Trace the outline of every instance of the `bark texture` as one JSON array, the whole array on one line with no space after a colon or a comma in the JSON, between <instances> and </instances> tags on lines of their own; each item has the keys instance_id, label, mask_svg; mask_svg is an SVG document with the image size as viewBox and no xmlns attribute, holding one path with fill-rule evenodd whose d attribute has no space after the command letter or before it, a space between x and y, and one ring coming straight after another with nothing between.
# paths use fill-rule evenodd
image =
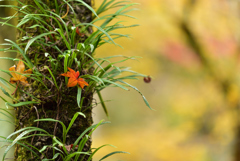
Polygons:
<instances>
[{"instance_id":1,"label":"bark texture","mask_svg":"<svg viewBox=\"0 0 240 161\"><path fill-rule=\"evenodd\" d=\"M26 127L35 126L43 129L54 135L58 138L62 138L62 126L53 122L34 122L35 119L50 118L61 120L67 127L75 113L80 111L76 101L77 91L77 87L73 88L66 88L65 77L59 75L63 73L63 60L57 70L55 77L59 86L59 90L55 87L54 83L46 79L42 80L48 88L47 90L44 85L33 79L28 79L30 86L25 87L21 86L19 88L26 92L30 93L35 97L41 100L41 104L34 105L30 108L24 107L16 107L16 119L17 125L16 130ZM77 118L67 136L66 145L73 144L75 140L79 137L81 133L93 123L92 116L92 108L91 106L93 98L93 91L82 90L82 97L85 97L82 108L82 112L86 115L86 119L81 116ZM50 78L52 78L48 70L43 66L47 66L51 69L50 63L44 54L47 52L50 53L53 58L57 58L59 52L52 48L44 46L41 47L32 45L26 54L27 54L31 61L42 74ZM69 2L73 7L77 14L78 22L90 22L92 13L88 9L76 2ZM15 152L15 160L20 161L34 161L39 160L29 151L27 149L17 145ZM49 137L36 136L26 139L26 142L40 149L45 145L51 145L53 140ZM65 4L60 7L60 17L66 14L68 15L62 19L68 24L69 32L73 22L73 13L67 11L67 5ZM41 33L41 29L29 29L28 27L34 25L35 21L30 21L27 23L20 27L34 37ZM21 101L34 101L33 97L18 91L15 95L16 98ZM81 68L80 75L87 74L92 74L93 69L86 66L85 68ZM55 9L55 0L41 0L48 5L50 9ZM62 40L57 43L58 48L63 51L67 49ZM45 155L49 159L53 157L53 152L51 148L47 149ZM86 142L83 151L89 151L91 147L91 140ZM57 28L57 24L50 18L46 17L46 22ZM36 6L33 0L21 0L24 4ZM86 35L77 38L77 42L83 42L87 37ZM18 31L18 39L25 36L25 33ZM87 4L91 6L91 0L84 0ZM32 13L39 13L39 10L32 9ZM58 0L58 4L62 4L63 0ZM91 28L88 29L88 34L91 34ZM87 160L87 156L85 156L83 161ZM53 36L50 41L55 41ZM34 132L31 134L39 134ZM72 67L76 66L74 63ZM55 160L61 160L60 158Z\"/></svg>"}]
</instances>

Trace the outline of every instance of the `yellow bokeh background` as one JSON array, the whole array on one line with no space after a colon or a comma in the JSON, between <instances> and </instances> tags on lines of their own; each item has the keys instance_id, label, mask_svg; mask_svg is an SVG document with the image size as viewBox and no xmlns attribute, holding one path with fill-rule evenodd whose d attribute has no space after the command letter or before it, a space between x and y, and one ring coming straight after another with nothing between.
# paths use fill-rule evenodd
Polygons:
<instances>
[{"instance_id":1,"label":"yellow bokeh background","mask_svg":"<svg viewBox=\"0 0 240 161\"><path fill-rule=\"evenodd\" d=\"M138 19L122 18L120 19L128 22L124 24L140 24L139 27L124 29L121 33L130 33L133 39L121 39L116 41L125 48L123 49L110 44L97 49L96 57L115 55L140 56L139 61L129 61L123 65L130 66L134 70L153 77L151 83L147 84L141 79L137 81L129 81L143 92L150 104L157 111L152 111L145 106L144 102L139 94L134 89L127 92L120 89L109 88L103 91L103 97L111 102L106 103L109 110L111 124L102 126L95 132L93 140L93 148L107 143L115 145L117 149L110 147L101 149L93 161L98 160L107 153L120 150L126 151L132 154L117 154L105 160L154 161L230 161L234 159L235 131L238 117L234 106L239 99L239 82L237 74L239 67L237 59L239 31L239 14L238 1L213 1L203 0L199 1L177 0L133 0L139 10L130 13ZM186 34L181 29L180 23L186 19L189 27L194 34L211 66L213 75L198 61L186 39ZM96 106L93 114L96 123L105 117L101 106ZM217 80L229 80L230 86L227 95L220 89ZM102 2L97 0L95 8Z\"/></svg>"}]
</instances>

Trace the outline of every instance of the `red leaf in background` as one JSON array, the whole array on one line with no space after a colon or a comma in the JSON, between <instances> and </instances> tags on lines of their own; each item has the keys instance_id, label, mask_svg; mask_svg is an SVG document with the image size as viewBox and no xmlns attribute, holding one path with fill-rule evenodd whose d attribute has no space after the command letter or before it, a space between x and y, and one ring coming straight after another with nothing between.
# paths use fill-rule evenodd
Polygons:
<instances>
[{"instance_id":1,"label":"red leaf in background","mask_svg":"<svg viewBox=\"0 0 240 161\"><path fill-rule=\"evenodd\" d=\"M160 53L161 52L164 55L170 60L180 65L187 67L191 67L191 68L196 65L198 66L199 64L199 59L191 48L185 44L181 42L172 41L170 40L171 41L166 41L161 49Z\"/></svg>"}]
</instances>

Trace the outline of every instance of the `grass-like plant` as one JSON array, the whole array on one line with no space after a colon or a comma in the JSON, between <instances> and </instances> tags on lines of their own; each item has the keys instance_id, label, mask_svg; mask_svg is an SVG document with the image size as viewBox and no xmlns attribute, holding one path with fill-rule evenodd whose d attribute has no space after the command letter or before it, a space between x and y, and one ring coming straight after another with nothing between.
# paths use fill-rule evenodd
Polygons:
<instances>
[{"instance_id":1,"label":"grass-like plant","mask_svg":"<svg viewBox=\"0 0 240 161\"><path fill-rule=\"evenodd\" d=\"M17 127L14 132L6 138L2 137L3 141L9 143L4 154L3 161L10 148L16 145L15 154L15 159L20 161L27 160L62 160L66 161L71 160L76 160L89 161L97 151L107 145L104 145L96 149L91 148L91 133L100 125L106 123L102 121L95 125L92 125L92 120L93 96L94 92L99 96L100 102L107 116L109 115L103 99L100 92L107 87L118 87L124 90L131 88L139 92L148 107L151 108L143 95L137 88L126 82L127 79L138 79L138 77L145 77L147 76L133 71L129 67L117 66L117 64L131 59L136 59L136 57L130 57L115 55L109 57L99 58L95 58L94 55L97 48L107 43L113 44L121 46L113 40L124 37L129 37L129 35L119 34L115 32L119 29L136 26L138 25L125 26L121 24L121 21L113 22L112 20L122 16L134 18L127 13L136 9L131 7L137 4L126 1L104 0L98 9L93 10L91 0L16 0L19 5L4 5L0 7L8 7L16 10L15 15L8 17L2 17L5 21L0 24L15 27L18 31L17 43L7 39L3 45L7 47L0 50L6 52L14 52L18 53L18 57L14 59L9 57L3 57L0 59L9 59L17 62L17 66L10 67L8 71L0 69L11 76L10 81L0 77L0 81L4 86L0 88L6 96L11 98L14 103L6 101L5 97L0 96L5 101L6 109L10 106L14 107L16 111L16 116L12 116L7 110L1 107L1 113L9 117L16 117L15 121L11 122ZM18 24L14 26L8 23L12 18L18 18ZM121 151L117 151L108 154L101 159L102 160L116 153L126 153ZM115 12L102 16L105 11L115 8ZM14 86L15 90L13 94L9 93L10 86ZM112 58L120 57L121 60L113 62ZM96 22L102 22L97 27Z\"/></svg>"}]
</instances>

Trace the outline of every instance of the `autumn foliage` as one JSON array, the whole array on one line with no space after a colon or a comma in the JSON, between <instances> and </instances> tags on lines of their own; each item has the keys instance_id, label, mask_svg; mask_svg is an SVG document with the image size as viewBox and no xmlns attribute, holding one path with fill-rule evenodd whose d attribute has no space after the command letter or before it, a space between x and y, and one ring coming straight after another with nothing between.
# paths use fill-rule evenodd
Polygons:
<instances>
[{"instance_id":1,"label":"autumn foliage","mask_svg":"<svg viewBox=\"0 0 240 161\"><path fill-rule=\"evenodd\" d=\"M69 77L69 78L68 82L67 87L73 87L77 85L78 84L83 90L84 86L88 86L88 83L86 82L85 81L83 78L79 78L80 73L79 72L79 71L76 72L72 69L68 67L68 70L70 70L66 73L61 74L62 76Z\"/></svg>"},{"instance_id":2,"label":"autumn foliage","mask_svg":"<svg viewBox=\"0 0 240 161\"><path fill-rule=\"evenodd\" d=\"M23 75L26 74L30 74L33 72L31 71L33 70L29 69L25 71L23 70L25 70L25 66L23 62L21 61L19 61L16 67L15 65L9 68L9 71L11 71L11 75L14 76L10 78L10 83L14 84L15 83L19 84L20 82L23 85L28 85L27 77Z\"/></svg>"}]
</instances>

